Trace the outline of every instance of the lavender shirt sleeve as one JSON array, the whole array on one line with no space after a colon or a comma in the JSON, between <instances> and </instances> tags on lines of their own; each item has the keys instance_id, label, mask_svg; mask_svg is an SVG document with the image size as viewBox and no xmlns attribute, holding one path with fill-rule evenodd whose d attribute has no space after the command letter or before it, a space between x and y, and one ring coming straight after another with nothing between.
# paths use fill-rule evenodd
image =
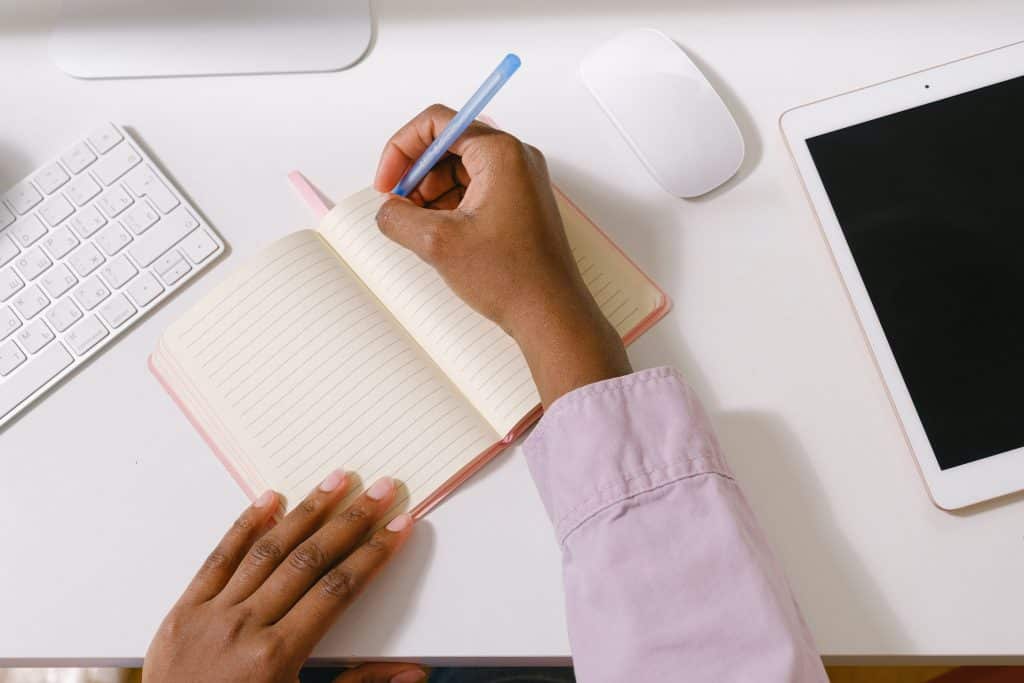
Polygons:
<instances>
[{"instance_id":1,"label":"lavender shirt sleeve","mask_svg":"<svg viewBox=\"0 0 1024 683\"><path fill-rule=\"evenodd\" d=\"M658 368L583 387L556 400L525 444L526 458L562 548L569 633L578 680L585 683L674 680L703 681L827 681L819 656L781 570L740 489L727 466L697 398L673 369Z\"/></svg>"}]
</instances>

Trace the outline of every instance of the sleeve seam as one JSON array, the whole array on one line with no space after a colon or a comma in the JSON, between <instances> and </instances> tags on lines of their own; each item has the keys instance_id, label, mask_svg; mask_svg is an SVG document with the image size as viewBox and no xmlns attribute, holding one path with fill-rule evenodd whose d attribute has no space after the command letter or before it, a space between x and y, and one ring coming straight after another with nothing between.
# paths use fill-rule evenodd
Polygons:
<instances>
[{"instance_id":1,"label":"sleeve seam","mask_svg":"<svg viewBox=\"0 0 1024 683\"><path fill-rule=\"evenodd\" d=\"M561 514L555 523L556 528L561 526L566 520L574 515L581 509L594 504L607 493L617 488L626 488L630 482L643 477L648 477L684 463L691 463L698 460L705 460L712 461L717 460L715 455L701 454L696 456L679 458L658 466L635 471L624 475L615 481L596 488L591 494L568 510ZM732 479L732 477L713 468L696 472L691 472L661 483L655 484L648 488L652 490L664 484L671 483L682 478L704 474L717 474ZM633 494L626 494L627 499Z\"/></svg>"},{"instance_id":2,"label":"sleeve seam","mask_svg":"<svg viewBox=\"0 0 1024 683\"><path fill-rule=\"evenodd\" d=\"M700 477L711 476L720 477L731 483L735 484L735 479L728 475L714 471L703 471L684 475L629 493L603 504L584 516L577 522L563 532L559 532L559 543L564 546L572 534L600 513L614 506L634 498L683 481Z\"/></svg>"}]
</instances>

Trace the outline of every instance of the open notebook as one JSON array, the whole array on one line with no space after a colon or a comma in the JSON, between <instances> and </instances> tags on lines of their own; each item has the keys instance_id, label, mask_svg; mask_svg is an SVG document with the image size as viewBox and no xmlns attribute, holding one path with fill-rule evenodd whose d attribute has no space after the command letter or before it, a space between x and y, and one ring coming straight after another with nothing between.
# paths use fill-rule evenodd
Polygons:
<instances>
[{"instance_id":1,"label":"open notebook","mask_svg":"<svg viewBox=\"0 0 1024 683\"><path fill-rule=\"evenodd\" d=\"M227 278L164 333L149 366L250 497L272 487L285 495L289 509L336 467L353 472L360 483L353 495L381 475L393 476L400 484L396 508L423 514L511 442L540 416L539 397L524 358L511 338L456 297L431 267L378 232L374 216L385 197L368 188L346 198L323 217L318 229L295 232L275 242ZM628 343L666 313L669 305L665 294L561 194L559 204L570 242L583 276L607 316Z\"/></svg>"}]
</instances>

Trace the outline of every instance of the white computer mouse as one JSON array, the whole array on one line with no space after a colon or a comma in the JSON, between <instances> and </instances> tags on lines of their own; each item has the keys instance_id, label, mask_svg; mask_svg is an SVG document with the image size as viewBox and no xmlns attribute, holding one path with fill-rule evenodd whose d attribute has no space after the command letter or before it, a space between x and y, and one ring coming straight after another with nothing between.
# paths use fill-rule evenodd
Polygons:
<instances>
[{"instance_id":1,"label":"white computer mouse","mask_svg":"<svg viewBox=\"0 0 1024 683\"><path fill-rule=\"evenodd\" d=\"M622 33L588 54L580 66L581 78L604 110L649 171L663 188L678 197L691 198L704 194L721 185L734 175L741 165L745 151L744 141L735 120L720 97L697 67L677 44L662 32L652 29L637 29Z\"/></svg>"}]
</instances>

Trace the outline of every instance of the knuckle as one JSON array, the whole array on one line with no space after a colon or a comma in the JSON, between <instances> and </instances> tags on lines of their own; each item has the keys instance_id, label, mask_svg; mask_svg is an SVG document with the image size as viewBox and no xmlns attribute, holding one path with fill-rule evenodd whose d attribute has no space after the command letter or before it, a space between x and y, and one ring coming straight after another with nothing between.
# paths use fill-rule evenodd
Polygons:
<instances>
[{"instance_id":1,"label":"knuckle","mask_svg":"<svg viewBox=\"0 0 1024 683\"><path fill-rule=\"evenodd\" d=\"M391 547L386 538L382 535L378 533L372 536L364 545L365 550L375 556L386 555L390 553Z\"/></svg>"},{"instance_id":2,"label":"knuckle","mask_svg":"<svg viewBox=\"0 0 1024 683\"><path fill-rule=\"evenodd\" d=\"M326 564L326 555L321 547L317 544L313 542L309 542L299 547L289 558L289 565L294 569L301 572L317 572Z\"/></svg>"},{"instance_id":3,"label":"knuckle","mask_svg":"<svg viewBox=\"0 0 1024 683\"><path fill-rule=\"evenodd\" d=\"M451 111L450 108L440 103L433 103L423 110L422 114L426 116L445 114Z\"/></svg>"},{"instance_id":4,"label":"knuckle","mask_svg":"<svg viewBox=\"0 0 1024 683\"><path fill-rule=\"evenodd\" d=\"M287 657L287 647L284 638L280 635L268 630L257 642L253 656L260 670L267 671L278 670Z\"/></svg>"},{"instance_id":5,"label":"knuckle","mask_svg":"<svg viewBox=\"0 0 1024 683\"><path fill-rule=\"evenodd\" d=\"M209 554L201 567L201 571L205 573L214 572L223 568L229 564L229 558L227 554L218 547Z\"/></svg>"},{"instance_id":6,"label":"knuckle","mask_svg":"<svg viewBox=\"0 0 1024 683\"><path fill-rule=\"evenodd\" d=\"M249 531L253 528L253 520L249 514L243 514L235 520L232 526L233 531L245 533Z\"/></svg>"},{"instance_id":7,"label":"knuckle","mask_svg":"<svg viewBox=\"0 0 1024 683\"><path fill-rule=\"evenodd\" d=\"M187 619L183 613L178 609L172 609L167 615L162 623L161 630L164 636L172 642L180 641L186 635L187 625Z\"/></svg>"},{"instance_id":8,"label":"knuckle","mask_svg":"<svg viewBox=\"0 0 1024 683\"><path fill-rule=\"evenodd\" d=\"M303 516L314 516L320 509L320 503L313 496L302 501L296 510Z\"/></svg>"},{"instance_id":9,"label":"knuckle","mask_svg":"<svg viewBox=\"0 0 1024 683\"><path fill-rule=\"evenodd\" d=\"M250 552L251 556L257 563L274 562L279 561L283 554L283 551L280 545L275 539L268 537L264 537L255 544Z\"/></svg>"},{"instance_id":10,"label":"knuckle","mask_svg":"<svg viewBox=\"0 0 1024 683\"><path fill-rule=\"evenodd\" d=\"M344 601L353 597L355 593L357 585L356 577L351 570L343 566L337 566L327 573L322 580L322 590L329 596L337 600Z\"/></svg>"},{"instance_id":11,"label":"knuckle","mask_svg":"<svg viewBox=\"0 0 1024 683\"><path fill-rule=\"evenodd\" d=\"M350 524L362 524L368 522L370 515L369 511L360 505L353 505L344 511L341 515L343 522Z\"/></svg>"},{"instance_id":12,"label":"knuckle","mask_svg":"<svg viewBox=\"0 0 1024 683\"><path fill-rule=\"evenodd\" d=\"M221 638L224 644L236 643L241 640L246 629L251 620L253 614L251 609L245 605L239 605L225 614L221 623Z\"/></svg>"}]
</instances>

